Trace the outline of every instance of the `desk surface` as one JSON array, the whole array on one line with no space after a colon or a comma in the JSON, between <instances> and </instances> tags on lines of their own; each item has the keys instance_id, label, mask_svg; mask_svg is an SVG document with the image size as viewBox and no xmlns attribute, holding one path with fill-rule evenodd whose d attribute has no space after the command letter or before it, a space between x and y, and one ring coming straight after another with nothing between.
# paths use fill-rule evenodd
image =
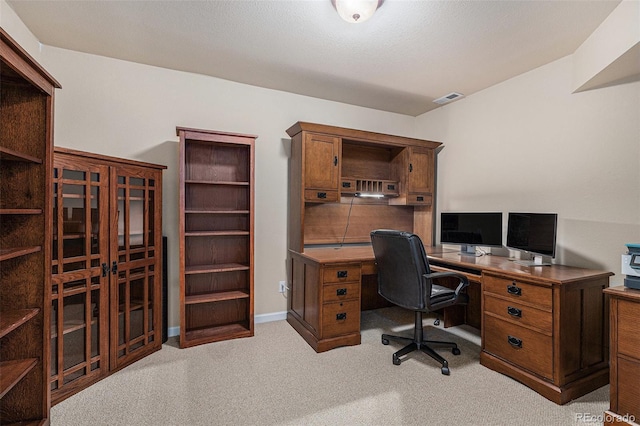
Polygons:
<instances>
[{"instance_id":1,"label":"desk surface","mask_svg":"<svg viewBox=\"0 0 640 426\"><path fill-rule=\"evenodd\" d=\"M506 257L493 255L485 255L477 257L461 255L458 250L440 246L426 246L425 250L429 259L431 266L456 270L481 276L482 271L488 272L492 271L503 275L507 274L517 277L534 277L539 281L558 284L583 280L587 278L593 278L608 277L614 274L610 272L555 264L551 266L526 266L518 264L512 259ZM321 264L356 262L375 262L372 246L362 246L320 247L307 248L299 255Z\"/></svg>"}]
</instances>

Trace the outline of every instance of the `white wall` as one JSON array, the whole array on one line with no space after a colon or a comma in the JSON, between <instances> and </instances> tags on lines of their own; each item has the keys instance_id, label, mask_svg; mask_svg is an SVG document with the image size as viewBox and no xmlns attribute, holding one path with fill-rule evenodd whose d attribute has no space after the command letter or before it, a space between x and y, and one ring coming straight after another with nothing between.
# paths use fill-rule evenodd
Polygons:
<instances>
[{"instance_id":1,"label":"white wall","mask_svg":"<svg viewBox=\"0 0 640 426\"><path fill-rule=\"evenodd\" d=\"M621 284L620 255L626 250L625 243L640 242L640 82L626 84L572 94L572 60L569 56L504 82L416 118L416 137L443 141L445 146L438 156L437 211L503 211L556 212L559 216L557 263L608 270L617 274L610 282Z\"/></svg>"},{"instance_id":2,"label":"white wall","mask_svg":"<svg viewBox=\"0 0 640 426\"><path fill-rule=\"evenodd\" d=\"M285 131L297 121L308 121L413 137L414 117L389 113L265 89L204 76L169 70L51 47L42 46L42 64L62 85L55 98L55 145L165 165L163 200L163 230L169 241L169 327L179 327L178 226L178 142L175 126L217 130L259 135L256 144L255 295L255 311L257 315L286 311L286 300L278 291L278 281L286 279L287 193L289 138Z\"/></svg>"},{"instance_id":3,"label":"white wall","mask_svg":"<svg viewBox=\"0 0 640 426\"><path fill-rule=\"evenodd\" d=\"M169 327L179 326L179 300L177 215L178 201L177 175L178 147L175 126L182 126L259 135L256 146L256 188L255 305L257 315L285 311L287 301L277 292L278 282L286 278L287 168L289 141L285 129L300 120L440 141L446 143L439 155L437 210L510 211L547 211L559 213L559 253L556 262L615 271L614 283L621 283L620 258L626 242L640 242L640 82L571 94L572 69L570 56L415 118L249 86L213 78L169 70L40 45L4 1L0 0L0 25L32 54L63 86L56 94L55 115L55 145L167 165L164 175L163 229L169 240Z\"/></svg>"}]
</instances>

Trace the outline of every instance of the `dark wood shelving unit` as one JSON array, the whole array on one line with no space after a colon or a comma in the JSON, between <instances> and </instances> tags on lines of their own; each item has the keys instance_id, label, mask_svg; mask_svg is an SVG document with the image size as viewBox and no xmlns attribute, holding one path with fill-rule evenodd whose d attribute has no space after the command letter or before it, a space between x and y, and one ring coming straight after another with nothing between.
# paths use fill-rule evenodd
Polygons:
<instances>
[{"instance_id":1,"label":"dark wood shelving unit","mask_svg":"<svg viewBox=\"0 0 640 426\"><path fill-rule=\"evenodd\" d=\"M50 312L47 298L50 290L51 210L51 182L53 139L53 103L54 91L61 86L23 50L4 30L0 28L0 180L0 330L0 424L48 424L50 404L47 375L49 370L49 343L42 332L49 328Z\"/></svg>"},{"instance_id":2,"label":"dark wood shelving unit","mask_svg":"<svg viewBox=\"0 0 640 426\"><path fill-rule=\"evenodd\" d=\"M253 302L254 150L256 136L183 128L179 127L176 132L180 138L180 295L181 323L180 344L181 348L233 338L248 337L254 335Z\"/></svg>"}]
</instances>

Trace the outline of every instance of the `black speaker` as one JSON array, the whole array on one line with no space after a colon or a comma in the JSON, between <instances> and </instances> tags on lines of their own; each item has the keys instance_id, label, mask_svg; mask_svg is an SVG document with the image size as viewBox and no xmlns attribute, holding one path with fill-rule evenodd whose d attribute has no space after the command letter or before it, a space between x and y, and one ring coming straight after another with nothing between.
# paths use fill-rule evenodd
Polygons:
<instances>
[{"instance_id":1,"label":"black speaker","mask_svg":"<svg viewBox=\"0 0 640 426\"><path fill-rule=\"evenodd\" d=\"M163 252L162 259L162 343L167 342L168 338L168 269L168 241L166 236L162 236L162 241Z\"/></svg>"}]
</instances>

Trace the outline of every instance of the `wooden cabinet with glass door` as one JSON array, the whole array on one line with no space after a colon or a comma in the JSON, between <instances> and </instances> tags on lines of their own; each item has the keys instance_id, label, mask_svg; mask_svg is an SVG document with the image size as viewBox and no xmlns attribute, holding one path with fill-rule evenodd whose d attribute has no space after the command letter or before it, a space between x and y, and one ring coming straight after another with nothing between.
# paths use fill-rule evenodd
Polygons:
<instances>
[{"instance_id":1,"label":"wooden cabinet with glass door","mask_svg":"<svg viewBox=\"0 0 640 426\"><path fill-rule=\"evenodd\" d=\"M53 403L57 403L120 368L161 348L161 216L162 166L110 157L57 147L54 154L54 201L52 282L51 351L51 386Z\"/></svg>"}]
</instances>

